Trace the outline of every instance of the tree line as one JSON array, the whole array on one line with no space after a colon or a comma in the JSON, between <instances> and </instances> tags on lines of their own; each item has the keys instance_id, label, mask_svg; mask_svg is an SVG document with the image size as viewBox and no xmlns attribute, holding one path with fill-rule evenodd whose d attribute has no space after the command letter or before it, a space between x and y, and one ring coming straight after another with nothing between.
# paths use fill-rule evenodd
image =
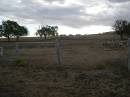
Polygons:
<instances>
[{"instance_id":1,"label":"tree line","mask_svg":"<svg viewBox=\"0 0 130 97\"><path fill-rule=\"evenodd\" d=\"M18 41L20 40L18 39L22 36L27 36L28 34L28 29L24 26L19 25L17 22L9 20L5 20L7 21L2 21L2 24L0 26L0 37L6 37L8 40L9 42L12 37L17 39L15 40ZM127 38L130 37L130 22L126 20L116 20L113 26L113 28L114 32L118 34L119 36L120 34L120 38L121 40L126 38L127 36ZM49 37L53 37L58 36L58 26L53 26L45 25L47 26L42 26L37 30L36 35L37 36L38 36L42 39L47 39Z\"/></svg>"},{"instance_id":2,"label":"tree line","mask_svg":"<svg viewBox=\"0 0 130 97\"><path fill-rule=\"evenodd\" d=\"M0 26L0 37L6 37L8 40L9 42L11 38L16 38L16 41L19 41L19 38L22 36L27 36L28 34L28 29L24 26L19 25L17 22L9 20L5 20L7 21L2 21L2 24ZM53 37L58 36L58 26L53 26L45 25L47 26L42 26L41 28L37 30L36 35L40 37L42 40L43 38L43 36L45 40L46 39L49 37Z\"/></svg>"}]
</instances>

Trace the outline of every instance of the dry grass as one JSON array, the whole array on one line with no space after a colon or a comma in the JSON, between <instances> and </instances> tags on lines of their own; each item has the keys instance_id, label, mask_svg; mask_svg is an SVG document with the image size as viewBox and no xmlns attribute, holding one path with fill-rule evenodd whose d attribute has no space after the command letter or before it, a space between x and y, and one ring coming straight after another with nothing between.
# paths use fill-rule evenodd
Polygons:
<instances>
[{"instance_id":1,"label":"dry grass","mask_svg":"<svg viewBox=\"0 0 130 97\"><path fill-rule=\"evenodd\" d=\"M2 60L1 58L0 73L0 97L130 97L130 89L129 84L130 86L130 80L129 75L127 69L127 48L107 48L103 46L101 40L66 40L61 42L63 45L61 51L62 64L60 66L53 63L55 58L54 53L55 53L54 48L21 48L19 55L15 56L12 50L8 48L6 55L9 55L12 60L9 64L5 64L6 59Z\"/></svg>"}]
</instances>

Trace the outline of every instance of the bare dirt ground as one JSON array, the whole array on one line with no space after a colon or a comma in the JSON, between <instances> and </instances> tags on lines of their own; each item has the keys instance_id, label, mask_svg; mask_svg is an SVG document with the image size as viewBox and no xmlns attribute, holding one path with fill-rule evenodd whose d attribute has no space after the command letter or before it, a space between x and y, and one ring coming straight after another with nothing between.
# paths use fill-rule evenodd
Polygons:
<instances>
[{"instance_id":1,"label":"bare dirt ground","mask_svg":"<svg viewBox=\"0 0 130 97\"><path fill-rule=\"evenodd\" d=\"M53 47L35 47L29 48L25 47L20 49L19 55L15 55L13 49L6 49L5 56L0 59L1 63L0 64L0 97L130 97L130 75L127 69L127 51L128 53L127 47L123 47L112 45L103 45L109 40L93 39L89 39L83 40L77 39L79 40L64 40L60 42L62 43L61 54L62 64L60 65L55 64L54 58L55 50Z\"/></svg>"}]
</instances>

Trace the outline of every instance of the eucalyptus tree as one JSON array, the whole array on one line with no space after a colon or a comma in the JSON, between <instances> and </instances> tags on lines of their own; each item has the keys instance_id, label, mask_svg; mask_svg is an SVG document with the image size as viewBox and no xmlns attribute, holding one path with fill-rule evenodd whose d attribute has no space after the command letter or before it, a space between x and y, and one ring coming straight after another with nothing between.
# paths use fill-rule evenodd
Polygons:
<instances>
[{"instance_id":1,"label":"eucalyptus tree","mask_svg":"<svg viewBox=\"0 0 130 97\"><path fill-rule=\"evenodd\" d=\"M39 29L37 30L36 35L40 36L40 38L44 37L46 41L47 37L52 37L50 36L54 37L58 35L58 26L53 26L45 25L47 26L42 26L41 29Z\"/></svg>"},{"instance_id":2,"label":"eucalyptus tree","mask_svg":"<svg viewBox=\"0 0 130 97\"><path fill-rule=\"evenodd\" d=\"M130 23L126 20L116 20L114 25L113 28L115 32L119 35L120 35L121 40L124 39L124 36L128 36L130 32L129 33L130 29Z\"/></svg>"},{"instance_id":3,"label":"eucalyptus tree","mask_svg":"<svg viewBox=\"0 0 130 97\"><path fill-rule=\"evenodd\" d=\"M10 41L10 38L15 37L16 37L17 42L18 41L20 36L24 36L25 34L25 37L28 33L27 27L26 29L24 26L20 26L17 22L9 20L6 21L2 21L2 25L0 25L0 35L1 37L5 37L9 40L7 41Z\"/></svg>"}]
</instances>

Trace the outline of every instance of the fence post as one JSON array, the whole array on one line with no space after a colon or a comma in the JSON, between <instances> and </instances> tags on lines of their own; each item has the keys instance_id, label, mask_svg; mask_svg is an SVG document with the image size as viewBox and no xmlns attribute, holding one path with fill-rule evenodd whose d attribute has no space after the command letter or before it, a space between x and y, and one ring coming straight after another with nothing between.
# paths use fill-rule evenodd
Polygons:
<instances>
[{"instance_id":1,"label":"fence post","mask_svg":"<svg viewBox=\"0 0 130 97\"><path fill-rule=\"evenodd\" d=\"M130 37L128 40L128 71L130 71Z\"/></svg>"},{"instance_id":2,"label":"fence post","mask_svg":"<svg viewBox=\"0 0 130 97\"><path fill-rule=\"evenodd\" d=\"M61 50L60 46L61 48L61 42L59 38L56 40L55 48L56 56L55 60L56 64L61 65L61 55L60 57L61 53L60 55L61 51L60 48Z\"/></svg>"},{"instance_id":3,"label":"fence post","mask_svg":"<svg viewBox=\"0 0 130 97\"><path fill-rule=\"evenodd\" d=\"M19 53L19 45L17 43L15 47L16 55L20 54Z\"/></svg>"},{"instance_id":4,"label":"fence post","mask_svg":"<svg viewBox=\"0 0 130 97\"><path fill-rule=\"evenodd\" d=\"M0 56L3 56L3 47L0 47Z\"/></svg>"}]
</instances>

